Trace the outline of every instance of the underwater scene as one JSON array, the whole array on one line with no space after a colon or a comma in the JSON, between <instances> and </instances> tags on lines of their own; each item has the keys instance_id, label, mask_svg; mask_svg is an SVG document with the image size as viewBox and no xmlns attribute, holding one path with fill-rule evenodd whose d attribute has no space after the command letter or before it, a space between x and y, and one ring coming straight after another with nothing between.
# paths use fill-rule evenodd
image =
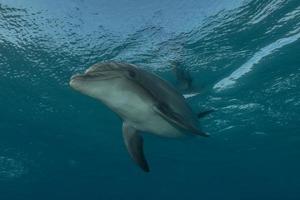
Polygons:
<instances>
[{"instance_id":1,"label":"underwater scene","mask_svg":"<svg viewBox=\"0 0 300 200\"><path fill-rule=\"evenodd\" d=\"M0 200L64 200L68 199L107 200L143 200L162 199L183 200L300 200L300 0L144 0L0 0Z\"/></svg>"}]
</instances>

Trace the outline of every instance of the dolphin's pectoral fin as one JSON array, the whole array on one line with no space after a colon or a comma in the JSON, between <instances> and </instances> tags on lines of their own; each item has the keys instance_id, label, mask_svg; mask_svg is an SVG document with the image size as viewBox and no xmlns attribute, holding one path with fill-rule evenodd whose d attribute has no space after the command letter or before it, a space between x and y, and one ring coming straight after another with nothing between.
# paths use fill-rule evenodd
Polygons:
<instances>
[{"instance_id":1,"label":"dolphin's pectoral fin","mask_svg":"<svg viewBox=\"0 0 300 200\"><path fill-rule=\"evenodd\" d=\"M144 155L143 148L143 139L141 135L139 134L135 128L129 125L125 122L124 121L122 129L123 131L123 136L126 147L131 157L135 162L138 165L146 172L150 172L149 167Z\"/></svg>"},{"instance_id":2,"label":"dolphin's pectoral fin","mask_svg":"<svg viewBox=\"0 0 300 200\"><path fill-rule=\"evenodd\" d=\"M175 125L183 129L191 132L197 135L198 135L206 137L210 136L207 133L203 132L197 128L187 122L183 118L181 115L173 111L172 110L169 106L162 102L163 103L158 103L154 108L155 111L159 114L165 119Z\"/></svg>"},{"instance_id":3,"label":"dolphin's pectoral fin","mask_svg":"<svg viewBox=\"0 0 300 200\"><path fill-rule=\"evenodd\" d=\"M197 115L198 118L202 118L205 117L216 110L212 109L211 110L203 111L204 112L199 112Z\"/></svg>"}]
</instances>

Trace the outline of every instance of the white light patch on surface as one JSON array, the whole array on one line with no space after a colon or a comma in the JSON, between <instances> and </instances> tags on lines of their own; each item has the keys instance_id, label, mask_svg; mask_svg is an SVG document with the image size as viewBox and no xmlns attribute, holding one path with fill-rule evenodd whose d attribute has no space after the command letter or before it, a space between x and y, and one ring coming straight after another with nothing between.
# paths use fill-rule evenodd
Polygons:
<instances>
[{"instance_id":1,"label":"white light patch on surface","mask_svg":"<svg viewBox=\"0 0 300 200\"><path fill-rule=\"evenodd\" d=\"M218 92L230 88L232 88L238 79L239 79L246 74L252 71L255 65L259 63L263 58L271 54L276 50L294 42L300 38L300 32L298 32L298 33L288 37L279 39L276 41L267 46L266 46L261 49L250 58L249 60L236 70L227 77L223 79L214 85L213 89Z\"/></svg>"}]
</instances>

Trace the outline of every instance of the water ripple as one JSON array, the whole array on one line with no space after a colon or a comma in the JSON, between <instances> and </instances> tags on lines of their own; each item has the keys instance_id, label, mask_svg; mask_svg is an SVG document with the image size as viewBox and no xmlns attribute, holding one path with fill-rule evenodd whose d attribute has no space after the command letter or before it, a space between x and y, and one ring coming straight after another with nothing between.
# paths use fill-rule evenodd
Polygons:
<instances>
[{"instance_id":1,"label":"water ripple","mask_svg":"<svg viewBox=\"0 0 300 200\"><path fill-rule=\"evenodd\" d=\"M218 92L226 89L231 88L236 84L237 80L253 70L254 66L260 62L264 57L268 56L273 53L277 50L283 47L296 41L300 38L300 33L284 38L282 38L261 49L256 53L244 64L239 68L232 73L227 77L215 84L213 88Z\"/></svg>"}]
</instances>

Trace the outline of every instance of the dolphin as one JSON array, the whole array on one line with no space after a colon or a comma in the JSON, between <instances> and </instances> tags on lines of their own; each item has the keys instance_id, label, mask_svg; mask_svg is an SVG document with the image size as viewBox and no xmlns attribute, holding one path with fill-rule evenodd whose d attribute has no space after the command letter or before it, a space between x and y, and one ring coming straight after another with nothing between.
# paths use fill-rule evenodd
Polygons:
<instances>
[{"instance_id":1,"label":"dolphin","mask_svg":"<svg viewBox=\"0 0 300 200\"><path fill-rule=\"evenodd\" d=\"M95 98L103 103L118 115L123 121L122 129L124 142L127 149L131 157L139 167L146 172L149 172L149 166L145 158L143 148L143 140L141 132L146 132L155 134L164 137L177 138L186 135L198 135L206 137L209 135L198 128L198 118L204 117L212 111L205 111L196 115L185 101L184 97L172 86L167 82L156 75L140 68L132 64L116 62L102 62L93 65L82 74L77 74L72 76L69 83L72 88L88 96Z\"/></svg>"},{"instance_id":2,"label":"dolphin","mask_svg":"<svg viewBox=\"0 0 300 200\"><path fill-rule=\"evenodd\" d=\"M193 89L193 85L192 84L193 80L189 72L181 66L183 65L178 61L173 61L171 62L172 70L176 78L177 82L178 85L181 90L185 91L189 91Z\"/></svg>"}]
</instances>

